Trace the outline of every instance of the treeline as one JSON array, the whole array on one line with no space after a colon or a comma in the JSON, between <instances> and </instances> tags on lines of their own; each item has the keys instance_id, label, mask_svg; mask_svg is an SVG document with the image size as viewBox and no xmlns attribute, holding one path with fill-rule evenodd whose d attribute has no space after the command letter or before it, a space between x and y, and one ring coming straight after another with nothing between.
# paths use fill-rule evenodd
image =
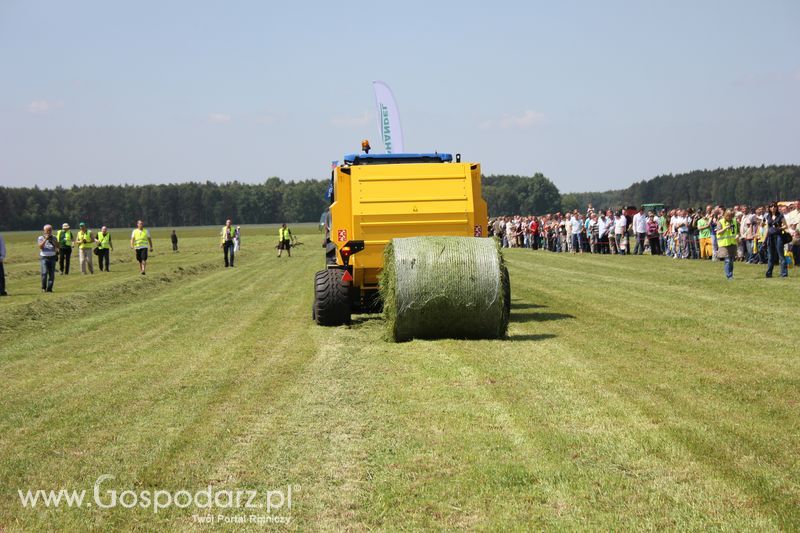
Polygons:
<instances>
[{"instance_id":1,"label":"treeline","mask_svg":"<svg viewBox=\"0 0 800 533\"><path fill-rule=\"evenodd\" d=\"M326 197L328 182L324 180L285 182L273 176L261 184L197 182L158 185L78 186L50 189L0 187L0 231L38 229L45 223L60 224L65 221L75 224L84 220L91 226L131 227L140 218L151 226L183 226L220 224L229 217L242 224L317 221L328 204ZM530 177L511 175L492 175L483 177L483 195L488 204L490 216L509 214L542 214L575 209L584 210L589 203L598 208L609 208L646 203L663 203L670 207L695 207L707 204L762 204L777 200L792 200L800 198L800 165L783 165L702 170L676 175L665 175L636 183L625 189L602 192L561 194L554 183L539 173Z\"/></svg>"},{"instance_id":2,"label":"treeline","mask_svg":"<svg viewBox=\"0 0 800 533\"><path fill-rule=\"evenodd\" d=\"M564 210L583 209L590 203L595 207L609 208L646 203L663 203L668 207L696 207L709 204L730 206L739 204L756 205L766 204L773 201L800 199L800 166L796 165L757 166L694 171L675 175L669 174L638 182L625 189L601 192L571 193L562 196L562 206Z\"/></svg>"},{"instance_id":3,"label":"treeline","mask_svg":"<svg viewBox=\"0 0 800 533\"><path fill-rule=\"evenodd\" d=\"M482 177L482 194L487 203L490 216L518 214L541 214L560 211L562 202L560 193L555 184L540 173L536 173L533 177L513 175L491 175Z\"/></svg>"},{"instance_id":4,"label":"treeline","mask_svg":"<svg viewBox=\"0 0 800 533\"><path fill-rule=\"evenodd\" d=\"M59 224L66 221L73 225L82 220L94 228L104 225L111 227L132 227L139 218L151 226L187 226L221 224L228 217L241 224L318 221L322 212L328 204L326 197L328 182L324 180L286 182L274 177L259 184L245 184L237 182L218 184L212 182L152 185L80 186L53 189L0 187L0 230L22 230L39 229L44 223Z\"/></svg>"},{"instance_id":5,"label":"treeline","mask_svg":"<svg viewBox=\"0 0 800 533\"><path fill-rule=\"evenodd\" d=\"M74 225L84 220L89 226L130 227L140 218L150 226L184 226L220 224L230 217L238 224L250 224L317 221L329 202L327 198L328 184L326 180L286 182L274 177L260 184L245 184L237 182L218 184L211 182L155 185L83 186L49 189L0 187L0 231L40 229L44 223L59 224L66 221ZM532 177L512 176L485 176L483 182L483 194L488 203L490 213L546 212L560 209L561 196L555 185L540 173Z\"/></svg>"}]
</instances>

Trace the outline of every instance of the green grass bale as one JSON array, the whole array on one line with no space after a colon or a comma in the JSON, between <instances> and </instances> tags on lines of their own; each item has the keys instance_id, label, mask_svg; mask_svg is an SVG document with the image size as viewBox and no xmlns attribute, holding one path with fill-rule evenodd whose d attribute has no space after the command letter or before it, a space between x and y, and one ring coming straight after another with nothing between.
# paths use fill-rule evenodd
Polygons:
<instances>
[{"instance_id":1,"label":"green grass bale","mask_svg":"<svg viewBox=\"0 0 800 533\"><path fill-rule=\"evenodd\" d=\"M492 339L505 337L508 325L510 288L508 276L499 247L494 239L466 237L416 237L394 239L386 246L380 286L389 338L397 342L415 339L457 338L472 339Z\"/></svg>"}]
</instances>

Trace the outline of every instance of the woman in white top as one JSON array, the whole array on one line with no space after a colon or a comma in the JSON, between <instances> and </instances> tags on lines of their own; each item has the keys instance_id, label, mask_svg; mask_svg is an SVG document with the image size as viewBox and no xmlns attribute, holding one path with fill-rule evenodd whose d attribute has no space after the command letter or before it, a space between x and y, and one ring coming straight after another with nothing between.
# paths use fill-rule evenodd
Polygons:
<instances>
[{"instance_id":1,"label":"woman in white top","mask_svg":"<svg viewBox=\"0 0 800 533\"><path fill-rule=\"evenodd\" d=\"M615 243L619 254L624 255L626 254L627 243L624 237L627 227L627 219L621 210L614 219L614 233Z\"/></svg>"}]
</instances>

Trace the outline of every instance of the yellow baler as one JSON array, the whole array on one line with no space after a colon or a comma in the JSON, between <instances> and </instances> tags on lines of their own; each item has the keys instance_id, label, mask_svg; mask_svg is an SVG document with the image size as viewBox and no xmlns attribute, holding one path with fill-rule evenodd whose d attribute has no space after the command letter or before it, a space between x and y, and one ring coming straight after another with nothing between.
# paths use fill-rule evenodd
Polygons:
<instances>
[{"instance_id":1,"label":"yellow baler","mask_svg":"<svg viewBox=\"0 0 800 533\"><path fill-rule=\"evenodd\" d=\"M344 162L332 169L332 199L326 224L327 268L316 273L313 316L318 324L331 326L349 323L352 312L375 312L381 308L377 296L379 275L383 267L384 249L393 238L432 236L486 237L488 220L486 203L481 196L481 172L479 163L460 162L460 154L454 160L450 154L384 154L379 155L355 154L345 157Z\"/></svg>"}]
</instances>

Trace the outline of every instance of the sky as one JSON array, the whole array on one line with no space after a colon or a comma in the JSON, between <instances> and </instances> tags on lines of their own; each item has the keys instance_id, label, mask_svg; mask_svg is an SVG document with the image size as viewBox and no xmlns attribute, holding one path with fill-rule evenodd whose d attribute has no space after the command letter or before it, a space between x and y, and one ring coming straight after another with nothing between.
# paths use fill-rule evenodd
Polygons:
<instances>
[{"instance_id":1,"label":"sky","mask_svg":"<svg viewBox=\"0 0 800 533\"><path fill-rule=\"evenodd\" d=\"M462 153L464 160L481 162L484 174L545 174L564 192L608 190L667 173L729 166L800 163L800 1L609 0L605 1L486 1L319 2L139 0L135 2L0 0L0 184L10 186L186 182L196 180L259 182L273 175L289 180L327 177L331 161L359 150L362 138L380 146L372 82L379 79L391 86L399 106L406 151Z\"/></svg>"}]
</instances>

